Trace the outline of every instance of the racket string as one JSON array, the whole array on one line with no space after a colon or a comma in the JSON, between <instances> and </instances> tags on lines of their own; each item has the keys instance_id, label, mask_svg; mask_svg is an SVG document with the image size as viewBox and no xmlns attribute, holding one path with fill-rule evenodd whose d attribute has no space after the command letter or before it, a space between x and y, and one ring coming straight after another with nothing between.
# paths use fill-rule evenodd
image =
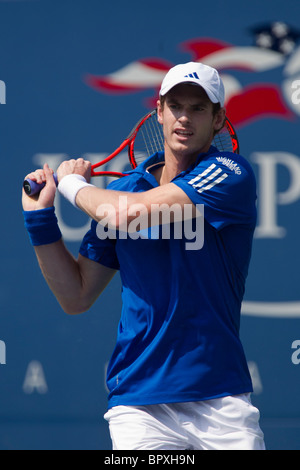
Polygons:
<instances>
[{"instance_id":1,"label":"racket string","mask_svg":"<svg viewBox=\"0 0 300 470\"><path fill-rule=\"evenodd\" d=\"M233 150L233 146L231 138L229 133L227 132L222 131L221 133L217 134L214 138L212 142L212 145L218 148L218 150L223 151L228 151L232 152Z\"/></svg>"},{"instance_id":2,"label":"racket string","mask_svg":"<svg viewBox=\"0 0 300 470\"><path fill-rule=\"evenodd\" d=\"M163 150L164 146L162 136L162 129L157 120L155 116L152 116L146 123L145 129L143 129L143 136L146 148L148 152L148 156L152 155L152 154Z\"/></svg>"},{"instance_id":3,"label":"racket string","mask_svg":"<svg viewBox=\"0 0 300 470\"><path fill-rule=\"evenodd\" d=\"M162 127L157 120L157 114L153 113L145 122L141 128L135 140L134 149L134 157L137 164L141 163L147 158L152 155L158 152L164 151L164 138L163 134Z\"/></svg>"}]
</instances>

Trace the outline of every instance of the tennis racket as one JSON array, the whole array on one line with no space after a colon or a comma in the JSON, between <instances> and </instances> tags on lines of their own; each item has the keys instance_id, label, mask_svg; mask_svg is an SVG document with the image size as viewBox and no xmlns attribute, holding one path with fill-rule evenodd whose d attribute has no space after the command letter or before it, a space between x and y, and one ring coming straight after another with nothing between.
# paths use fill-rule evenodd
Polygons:
<instances>
[{"instance_id":1,"label":"tennis racket","mask_svg":"<svg viewBox=\"0 0 300 470\"><path fill-rule=\"evenodd\" d=\"M91 173L91 177L102 176L122 177L126 174L116 172L102 171L95 171L100 167L104 165L121 153L127 146L130 165L134 169L149 157L155 153L164 151L164 138L162 125L158 123L157 116L157 110L153 110L142 118L134 127L127 138L124 141L115 151L102 161L92 166ZM239 144L236 132L230 121L226 118L224 126L220 132L214 138L212 144L220 151L239 153ZM38 184L28 179L24 181L23 187L27 195L33 196L42 190L46 183ZM57 178L54 173L54 178L57 185Z\"/></svg>"}]
</instances>

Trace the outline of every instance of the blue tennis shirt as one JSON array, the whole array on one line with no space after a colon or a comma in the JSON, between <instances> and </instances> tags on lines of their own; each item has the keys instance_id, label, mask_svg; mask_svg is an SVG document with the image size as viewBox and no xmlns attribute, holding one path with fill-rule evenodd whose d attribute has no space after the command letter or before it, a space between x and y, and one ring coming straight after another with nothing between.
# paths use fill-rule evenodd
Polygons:
<instances>
[{"instance_id":1,"label":"blue tennis shirt","mask_svg":"<svg viewBox=\"0 0 300 470\"><path fill-rule=\"evenodd\" d=\"M186 171L178 175L172 182L183 190L194 204L204 204L204 246L198 250L187 250L184 233L180 240L172 235L166 240L157 233L134 240L130 237L100 240L97 236L97 224L93 220L91 229L84 238L80 251L81 255L111 268L120 270L123 304L116 345L108 368L107 383L109 390L109 408L119 405L143 405L206 400L224 396L252 392L252 385L243 348L239 336L241 306L251 253L253 235L256 223L256 184L253 172L249 164L242 156L221 152L212 146L208 153L199 155L197 162ZM113 182L109 188L114 190L132 192L143 192L158 186L156 179L147 169L156 163L163 161L164 155L158 152L125 177Z\"/></svg>"}]
</instances>

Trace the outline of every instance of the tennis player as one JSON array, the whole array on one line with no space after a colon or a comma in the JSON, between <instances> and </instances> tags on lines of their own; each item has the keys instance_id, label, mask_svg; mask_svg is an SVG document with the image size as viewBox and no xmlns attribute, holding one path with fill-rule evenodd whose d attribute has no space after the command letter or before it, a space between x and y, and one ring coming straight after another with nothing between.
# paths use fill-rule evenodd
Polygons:
<instances>
[{"instance_id":1,"label":"tennis player","mask_svg":"<svg viewBox=\"0 0 300 470\"><path fill-rule=\"evenodd\" d=\"M55 185L49 165L27 176L39 183L45 181L46 185L37 199L22 194L25 222L45 279L64 310L71 314L85 312L91 307L118 270L121 276L123 305L116 344L108 369L109 407L105 417L109 424L114 450L265 450L264 439L259 423L259 412L251 403L252 384L239 334L241 305L244 293L256 220L256 183L251 167L242 156L217 151L211 144L214 135L222 128L225 117L223 84L217 71L203 64L191 62L173 67L163 80L158 103L158 118L165 135L165 152L154 155L125 177L113 182L107 190L90 185L91 164L83 159L67 161L58 168L59 191L73 204L92 217L91 229L84 238L78 259L74 259L63 243L54 210ZM183 211L186 206L204 207L204 245L199 249L187 249L186 236L165 238L157 231L148 231L148 235L135 238L121 236L120 228L128 227L144 211L151 223L150 214L163 204L170 208L174 203ZM107 219L110 212L110 226L114 226L119 236L98 237L98 223ZM104 203L109 210L103 212Z\"/></svg>"}]
</instances>

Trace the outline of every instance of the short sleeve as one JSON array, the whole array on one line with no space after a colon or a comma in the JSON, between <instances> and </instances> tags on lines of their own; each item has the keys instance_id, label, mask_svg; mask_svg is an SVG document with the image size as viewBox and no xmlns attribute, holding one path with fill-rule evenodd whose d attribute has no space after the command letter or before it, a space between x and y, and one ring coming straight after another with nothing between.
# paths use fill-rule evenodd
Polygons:
<instances>
[{"instance_id":1,"label":"short sleeve","mask_svg":"<svg viewBox=\"0 0 300 470\"><path fill-rule=\"evenodd\" d=\"M97 222L92 221L91 228L85 236L83 240L79 251L81 255L89 259L105 266L109 268L119 270L119 262L116 254L115 245L116 241L108 237L104 240L100 239L97 235Z\"/></svg>"},{"instance_id":2,"label":"short sleeve","mask_svg":"<svg viewBox=\"0 0 300 470\"><path fill-rule=\"evenodd\" d=\"M204 214L205 218L212 226L218 230L232 224L242 224L255 227L256 221L256 183L254 174L250 165L243 157L229 153L219 153L202 161L189 172L175 178L172 182L181 188L195 205L200 204L204 205Z\"/></svg>"}]
</instances>

